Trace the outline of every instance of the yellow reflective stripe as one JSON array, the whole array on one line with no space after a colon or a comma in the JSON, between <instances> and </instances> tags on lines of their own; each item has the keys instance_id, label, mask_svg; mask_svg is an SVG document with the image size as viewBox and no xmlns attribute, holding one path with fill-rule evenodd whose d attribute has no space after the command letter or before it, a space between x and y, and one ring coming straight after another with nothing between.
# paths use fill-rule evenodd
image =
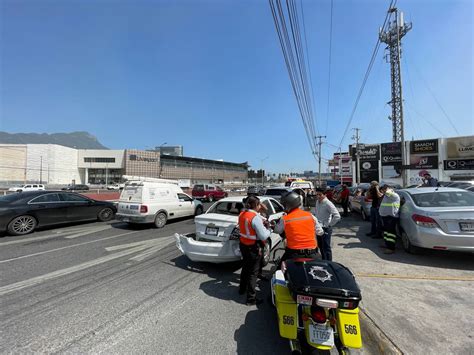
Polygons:
<instances>
[{"instance_id":1,"label":"yellow reflective stripe","mask_svg":"<svg viewBox=\"0 0 474 355\"><path fill-rule=\"evenodd\" d=\"M313 217L311 216L305 216L303 217L294 218L290 219L284 220L285 223L288 223L296 221L303 220L313 219Z\"/></svg>"},{"instance_id":2,"label":"yellow reflective stripe","mask_svg":"<svg viewBox=\"0 0 474 355\"><path fill-rule=\"evenodd\" d=\"M400 203L381 203L381 206L388 207L400 207Z\"/></svg>"},{"instance_id":3,"label":"yellow reflective stripe","mask_svg":"<svg viewBox=\"0 0 474 355\"><path fill-rule=\"evenodd\" d=\"M257 240L257 237L252 235L248 235L241 233L240 232L240 236L251 240Z\"/></svg>"}]
</instances>

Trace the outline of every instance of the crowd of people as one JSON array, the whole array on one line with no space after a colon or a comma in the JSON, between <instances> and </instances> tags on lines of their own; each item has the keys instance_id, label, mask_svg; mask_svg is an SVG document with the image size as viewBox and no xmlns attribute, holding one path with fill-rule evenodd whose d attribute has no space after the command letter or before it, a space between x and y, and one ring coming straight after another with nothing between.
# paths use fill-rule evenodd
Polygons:
<instances>
[{"instance_id":1,"label":"crowd of people","mask_svg":"<svg viewBox=\"0 0 474 355\"><path fill-rule=\"evenodd\" d=\"M247 300L247 305L254 305L262 302L256 296L256 286L257 280L261 276L263 252L266 241L272 232L280 234L284 240L285 246L285 252L280 261L297 257L312 258L332 261L331 239L333 227L341 220L341 216L335 205L333 189L318 188L314 191L308 191L308 196L313 196L315 200L313 207L309 208L302 202L306 200L298 192L290 191L281 197L281 201L286 213L275 223L270 223L265 217L265 207L257 195L250 195L244 199L245 209L239 214L240 248L243 260L239 289L239 294L246 294ZM388 185L379 186L378 181L372 181L370 188L366 193L372 198L371 213L371 232L366 235L376 238L383 238L385 243L384 253L391 254L395 252L396 228L400 206L400 196ZM342 217L347 217L349 213L348 209L350 192L346 185L343 185L338 197L343 210Z\"/></svg>"}]
</instances>

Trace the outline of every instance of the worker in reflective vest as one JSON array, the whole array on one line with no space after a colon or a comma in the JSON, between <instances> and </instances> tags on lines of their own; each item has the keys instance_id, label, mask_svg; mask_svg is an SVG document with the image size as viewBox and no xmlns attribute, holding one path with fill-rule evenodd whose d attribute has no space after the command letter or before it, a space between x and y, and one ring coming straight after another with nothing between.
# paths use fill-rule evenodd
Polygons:
<instances>
[{"instance_id":1,"label":"worker in reflective vest","mask_svg":"<svg viewBox=\"0 0 474 355\"><path fill-rule=\"evenodd\" d=\"M264 226L262 218L258 214L256 210L260 202L257 196L248 196L245 201L245 209L239 214L240 244L240 249L243 259L239 290L239 294L247 294L246 305L254 305L263 302L256 298L256 292L255 288L261 260L262 256L262 242L267 240L270 236L270 231Z\"/></svg>"},{"instance_id":2,"label":"worker in reflective vest","mask_svg":"<svg viewBox=\"0 0 474 355\"><path fill-rule=\"evenodd\" d=\"M299 209L301 197L295 192L292 191L282 196L281 201L287 214L283 216L275 227L273 232L280 234L286 238L286 249L281 261L292 258L299 257L319 258L316 235L323 235L325 232L315 217L310 212Z\"/></svg>"},{"instance_id":3,"label":"worker in reflective vest","mask_svg":"<svg viewBox=\"0 0 474 355\"><path fill-rule=\"evenodd\" d=\"M384 251L385 254L393 254L395 251L396 237L396 226L398 222L399 211L400 207L400 197L390 186L385 184L380 190L384 195L379 208L379 213L382 219L382 224L383 236L386 248Z\"/></svg>"}]
</instances>

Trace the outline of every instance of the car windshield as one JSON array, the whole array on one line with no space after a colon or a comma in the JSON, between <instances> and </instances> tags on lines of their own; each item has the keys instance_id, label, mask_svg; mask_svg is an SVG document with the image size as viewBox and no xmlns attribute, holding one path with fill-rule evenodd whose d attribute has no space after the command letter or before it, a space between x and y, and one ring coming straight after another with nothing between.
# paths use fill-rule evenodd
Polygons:
<instances>
[{"instance_id":1,"label":"car windshield","mask_svg":"<svg viewBox=\"0 0 474 355\"><path fill-rule=\"evenodd\" d=\"M202 191L204 190L204 186L202 185L195 185L193 188L193 190L198 191Z\"/></svg>"},{"instance_id":2,"label":"car windshield","mask_svg":"<svg viewBox=\"0 0 474 355\"><path fill-rule=\"evenodd\" d=\"M212 209L207 212L209 213L224 214L229 215L233 215L238 216L244 207L242 202L218 202Z\"/></svg>"},{"instance_id":3,"label":"car windshield","mask_svg":"<svg viewBox=\"0 0 474 355\"><path fill-rule=\"evenodd\" d=\"M267 189L265 195L276 196L280 196L287 192L289 190L283 189Z\"/></svg>"},{"instance_id":4,"label":"car windshield","mask_svg":"<svg viewBox=\"0 0 474 355\"><path fill-rule=\"evenodd\" d=\"M474 196L471 192L465 191L444 191L442 192L436 192L416 194L411 195L414 202L417 206L424 207L474 207Z\"/></svg>"}]
</instances>

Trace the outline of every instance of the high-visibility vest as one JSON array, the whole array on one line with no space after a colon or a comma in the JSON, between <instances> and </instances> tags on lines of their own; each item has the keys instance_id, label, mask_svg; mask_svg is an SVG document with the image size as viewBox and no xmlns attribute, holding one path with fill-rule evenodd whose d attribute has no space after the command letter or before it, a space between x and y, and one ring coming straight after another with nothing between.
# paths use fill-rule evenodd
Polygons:
<instances>
[{"instance_id":1,"label":"high-visibility vest","mask_svg":"<svg viewBox=\"0 0 474 355\"><path fill-rule=\"evenodd\" d=\"M257 240L257 233L253 228L251 223L253 219L257 216L257 213L249 210L245 210L240 213L239 218L240 240L242 244L250 246L255 244Z\"/></svg>"},{"instance_id":2,"label":"high-visibility vest","mask_svg":"<svg viewBox=\"0 0 474 355\"><path fill-rule=\"evenodd\" d=\"M307 249L313 249L317 248L317 244L315 230L315 222L311 213L297 208L283 217L285 234L287 241L287 248L296 250Z\"/></svg>"}]
</instances>

